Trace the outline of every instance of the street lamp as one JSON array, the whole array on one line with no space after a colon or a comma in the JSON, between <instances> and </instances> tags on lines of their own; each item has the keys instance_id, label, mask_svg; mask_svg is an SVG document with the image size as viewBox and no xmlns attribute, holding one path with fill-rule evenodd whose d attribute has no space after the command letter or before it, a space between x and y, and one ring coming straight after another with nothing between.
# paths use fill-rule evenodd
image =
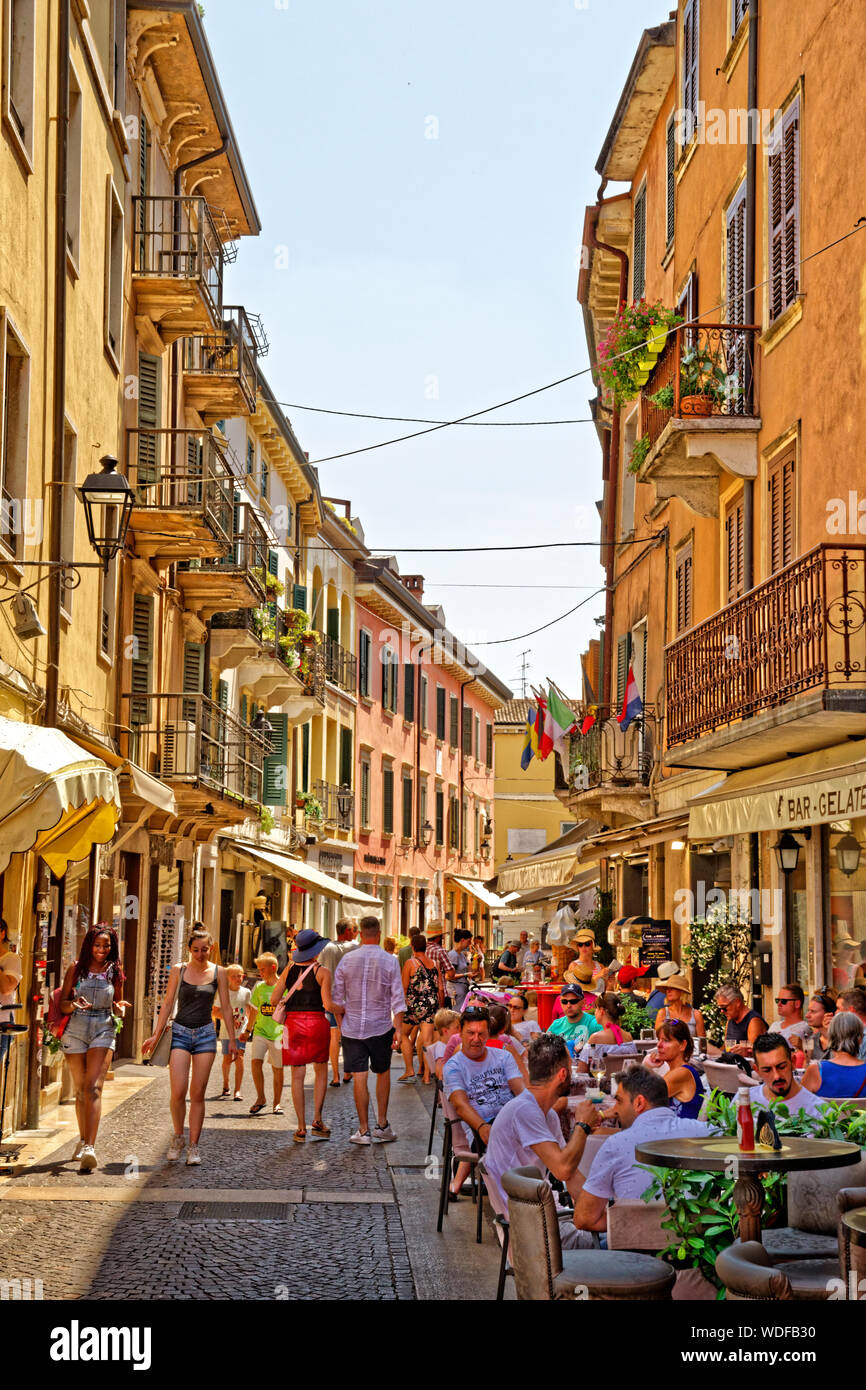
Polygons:
<instances>
[{"instance_id":1,"label":"street lamp","mask_svg":"<svg viewBox=\"0 0 866 1390\"><path fill-rule=\"evenodd\" d=\"M774 849L779 867L784 874L788 875L796 871L798 865L800 849L799 843L791 833L786 831L781 836Z\"/></svg>"},{"instance_id":2,"label":"street lamp","mask_svg":"<svg viewBox=\"0 0 866 1390\"><path fill-rule=\"evenodd\" d=\"M433 833L433 828L429 820L426 819L420 831L419 838L422 846L426 848L430 844Z\"/></svg>"},{"instance_id":3,"label":"street lamp","mask_svg":"<svg viewBox=\"0 0 866 1390\"><path fill-rule=\"evenodd\" d=\"M839 840L835 847L837 865L844 874L849 877L856 873L859 866L861 854L861 847L858 841L852 834L848 833Z\"/></svg>"},{"instance_id":4,"label":"street lamp","mask_svg":"<svg viewBox=\"0 0 866 1390\"><path fill-rule=\"evenodd\" d=\"M107 455L100 460L101 472L91 473L75 491L84 506L87 531L90 544L101 560L103 569L107 574L110 562L124 547L129 527L134 500L134 494L127 478L117 471L118 463L117 458ZM120 509L115 528L114 508Z\"/></svg>"}]
</instances>

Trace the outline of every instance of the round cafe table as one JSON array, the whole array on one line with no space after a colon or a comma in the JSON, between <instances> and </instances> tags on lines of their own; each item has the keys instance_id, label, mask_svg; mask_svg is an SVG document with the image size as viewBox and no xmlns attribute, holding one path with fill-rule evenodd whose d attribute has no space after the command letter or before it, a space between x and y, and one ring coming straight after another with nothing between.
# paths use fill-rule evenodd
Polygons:
<instances>
[{"instance_id":1,"label":"round cafe table","mask_svg":"<svg viewBox=\"0 0 866 1390\"><path fill-rule=\"evenodd\" d=\"M635 1152L635 1161L656 1167L737 1174L732 1197L739 1217L739 1240L761 1242L761 1220L764 1191L758 1175L771 1172L829 1168L856 1164L863 1158L859 1145L840 1141L783 1137L781 1150L758 1148L753 1152L741 1152L734 1136L709 1136L652 1141L637 1145Z\"/></svg>"}]
</instances>

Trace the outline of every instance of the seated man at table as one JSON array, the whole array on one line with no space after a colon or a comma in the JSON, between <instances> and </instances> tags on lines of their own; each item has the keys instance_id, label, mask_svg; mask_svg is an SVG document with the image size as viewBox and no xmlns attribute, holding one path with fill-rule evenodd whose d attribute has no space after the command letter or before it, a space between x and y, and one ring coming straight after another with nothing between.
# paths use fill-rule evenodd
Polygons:
<instances>
[{"instance_id":1,"label":"seated man at table","mask_svg":"<svg viewBox=\"0 0 866 1390\"><path fill-rule=\"evenodd\" d=\"M753 1068L763 1084L751 1089L749 1099L753 1108L760 1108L774 1101L780 1101L786 1106L792 1117L803 1111L810 1116L817 1115L820 1107L825 1102L801 1085L795 1080L791 1047L780 1033L768 1032L756 1038L753 1049Z\"/></svg>"},{"instance_id":2,"label":"seated man at table","mask_svg":"<svg viewBox=\"0 0 866 1390\"><path fill-rule=\"evenodd\" d=\"M770 1032L781 1036L793 1046L802 1047L811 1035L811 1029L804 1017L805 995L799 983L793 982L782 986L779 996L774 999L779 1011L779 1019L770 1024Z\"/></svg>"},{"instance_id":3,"label":"seated man at table","mask_svg":"<svg viewBox=\"0 0 866 1390\"><path fill-rule=\"evenodd\" d=\"M488 1048L489 1013L487 1008L471 1005L463 1011L461 1018L461 1046L443 1066L443 1084L446 1096L463 1124L467 1140L474 1152L482 1152L488 1141L493 1120L506 1103L525 1089L516 1060L505 1050Z\"/></svg>"},{"instance_id":4,"label":"seated man at table","mask_svg":"<svg viewBox=\"0 0 866 1390\"><path fill-rule=\"evenodd\" d=\"M747 1008L742 992L736 985L728 984L721 987L716 994L716 1003L726 1017L725 1050L740 1055L746 1055L751 1049L755 1040L759 1035L768 1031L768 1025L757 1011ZM708 1052L715 1051L710 1044Z\"/></svg>"},{"instance_id":5,"label":"seated man at table","mask_svg":"<svg viewBox=\"0 0 866 1390\"><path fill-rule=\"evenodd\" d=\"M593 1013L584 1011L584 993L580 986L575 984L568 984L563 987L559 997L563 1011L563 1016L553 1019L547 1033L561 1037L567 1042L574 1042L577 1050L583 1046L592 1034L601 1030L602 1025L598 1022Z\"/></svg>"},{"instance_id":6,"label":"seated man at table","mask_svg":"<svg viewBox=\"0 0 866 1390\"><path fill-rule=\"evenodd\" d=\"M711 1131L702 1121L677 1118L669 1108L669 1096L664 1080L645 1066L637 1066L617 1077L618 1088L613 1111L623 1131L608 1138L596 1155L575 1205L574 1225L580 1230L605 1231L607 1224L607 1205L613 1200L639 1200L651 1181L651 1175L635 1159L635 1147L647 1142L675 1138L706 1137Z\"/></svg>"},{"instance_id":7,"label":"seated man at table","mask_svg":"<svg viewBox=\"0 0 866 1390\"><path fill-rule=\"evenodd\" d=\"M590 1101L582 1101L574 1113L574 1130L568 1143L564 1142L559 1113L566 1105L570 1087L570 1058L563 1038L548 1033L534 1037L528 1049L529 1087L504 1105L495 1118L490 1131L484 1163L487 1174L494 1186L502 1208L507 1208L508 1202L501 1183L502 1176L509 1168L534 1165L565 1183L573 1198L578 1198L580 1186L575 1180L589 1134L599 1126L599 1109Z\"/></svg>"}]
</instances>

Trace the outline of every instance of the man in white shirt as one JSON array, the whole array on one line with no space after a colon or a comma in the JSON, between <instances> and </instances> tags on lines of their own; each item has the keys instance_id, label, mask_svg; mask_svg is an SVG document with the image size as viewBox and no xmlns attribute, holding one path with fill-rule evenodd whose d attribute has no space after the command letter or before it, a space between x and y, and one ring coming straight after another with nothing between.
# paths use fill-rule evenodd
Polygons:
<instances>
[{"instance_id":1,"label":"man in white shirt","mask_svg":"<svg viewBox=\"0 0 866 1390\"><path fill-rule=\"evenodd\" d=\"M390 1070L394 1032L402 1029L405 1000L398 959L380 948L381 924L377 918L368 915L360 920L360 946L342 955L336 967L332 989L334 1012L341 1031L345 1072L352 1074L359 1128L349 1141L361 1145L394 1141L397 1137L388 1123L387 1113L390 1094ZM371 1135L369 1129L369 1097L367 1077L368 1065L376 1076L377 1123Z\"/></svg>"},{"instance_id":2,"label":"man in white shirt","mask_svg":"<svg viewBox=\"0 0 866 1390\"><path fill-rule=\"evenodd\" d=\"M764 1084L760 1087L753 1087L749 1098L753 1109L768 1107L773 1100L783 1102L792 1117L803 1111L810 1116L818 1116L820 1105L827 1104L826 1099L818 1096L800 1085L795 1079L790 1045L780 1033L769 1032L758 1036L753 1046L753 1067Z\"/></svg>"},{"instance_id":3,"label":"man in white shirt","mask_svg":"<svg viewBox=\"0 0 866 1390\"><path fill-rule=\"evenodd\" d=\"M607 1207L611 1200L639 1200L652 1181L645 1167L636 1162L634 1149L642 1143L671 1138L704 1137L710 1133L709 1127L701 1121L677 1118L669 1108L669 1096L664 1080L643 1065L626 1072L618 1082L614 1112L623 1130L606 1140L597 1153L575 1204L574 1224L579 1230L604 1231L607 1225Z\"/></svg>"},{"instance_id":4,"label":"man in white shirt","mask_svg":"<svg viewBox=\"0 0 866 1390\"><path fill-rule=\"evenodd\" d=\"M519 941L516 953L517 955L517 963L522 972L526 956L530 949L528 932L522 930L519 934Z\"/></svg>"},{"instance_id":5,"label":"man in white shirt","mask_svg":"<svg viewBox=\"0 0 866 1390\"><path fill-rule=\"evenodd\" d=\"M780 1014L779 1019L770 1024L769 1032L780 1035L792 1046L803 1044L811 1035L811 1029L804 1017L805 996L802 987L797 983L782 985L782 993L774 999Z\"/></svg>"}]
</instances>

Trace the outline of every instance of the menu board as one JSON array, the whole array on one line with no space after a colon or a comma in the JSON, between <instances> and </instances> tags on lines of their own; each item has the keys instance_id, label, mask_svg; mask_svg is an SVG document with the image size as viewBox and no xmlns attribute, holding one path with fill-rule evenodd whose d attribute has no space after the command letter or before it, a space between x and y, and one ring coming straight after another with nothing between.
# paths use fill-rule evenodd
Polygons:
<instances>
[{"instance_id":1,"label":"menu board","mask_svg":"<svg viewBox=\"0 0 866 1390\"><path fill-rule=\"evenodd\" d=\"M653 922L641 924L641 943L639 949L640 966L653 966L672 959L672 946L671 923L670 919L654 919Z\"/></svg>"}]
</instances>

